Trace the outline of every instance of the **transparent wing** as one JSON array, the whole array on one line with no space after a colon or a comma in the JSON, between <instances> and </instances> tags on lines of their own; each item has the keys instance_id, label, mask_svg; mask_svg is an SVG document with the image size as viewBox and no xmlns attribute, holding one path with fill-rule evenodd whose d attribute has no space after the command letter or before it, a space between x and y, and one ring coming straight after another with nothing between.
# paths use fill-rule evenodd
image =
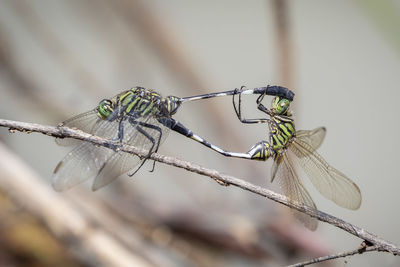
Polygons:
<instances>
[{"instance_id":1,"label":"transparent wing","mask_svg":"<svg viewBox=\"0 0 400 267\"><path fill-rule=\"evenodd\" d=\"M283 153L283 159L277 170L276 177L278 181L281 186L284 193L290 200L307 205L307 206L316 210L316 206L308 192L305 188L301 181L299 180L297 172L293 164L293 161L288 153ZM297 219L301 221L306 227L313 231L317 228L318 222L315 218L313 218L306 214L297 211L292 209L293 213Z\"/></svg>"},{"instance_id":2,"label":"transparent wing","mask_svg":"<svg viewBox=\"0 0 400 267\"><path fill-rule=\"evenodd\" d=\"M65 126L72 128L76 128L83 131L88 133L92 133L92 128L93 130L94 125L100 123L102 120L97 115L97 111L98 110L95 109L82 113L67 120L61 123L60 125ZM80 141L75 139L69 138L56 138L56 143L60 145L65 146L77 145Z\"/></svg>"},{"instance_id":3,"label":"transparent wing","mask_svg":"<svg viewBox=\"0 0 400 267\"><path fill-rule=\"evenodd\" d=\"M320 127L312 130L300 130L296 132L296 137L300 139L305 143L309 145L309 147L313 149L314 150L318 149L322 143L325 137L326 133L326 128L324 127Z\"/></svg>"},{"instance_id":4,"label":"transparent wing","mask_svg":"<svg viewBox=\"0 0 400 267\"><path fill-rule=\"evenodd\" d=\"M278 154L274 160L273 163L271 170L271 183L273 182L276 176L278 170L283 158L283 153L285 152L282 152Z\"/></svg>"},{"instance_id":5,"label":"transparent wing","mask_svg":"<svg viewBox=\"0 0 400 267\"><path fill-rule=\"evenodd\" d=\"M116 151L103 147L96 146L88 142L79 141L79 144L71 151L66 155L62 161L60 161L54 171L52 179L52 185L56 191L61 191L66 190L90 178L94 178L105 165L109 159ZM106 138L113 138L110 136L116 136L116 123L101 120L97 126L100 134L108 132ZM98 134L96 130L94 134Z\"/></svg>"},{"instance_id":6,"label":"transparent wing","mask_svg":"<svg viewBox=\"0 0 400 267\"><path fill-rule=\"evenodd\" d=\"M104 167L96 177L94 181L92 186L92 190L95 191L107 185L113 181L120 176L136 166L144 160L139 157L138 156L123 152L118 152L113 155Z\"/></svg>"},{"instance_id":7,"label":"transparent wing","mask_svg":"<svg viewBox=\"0 0 400 267\"><path fill-rule=\"evenodd\" d=\"M326 128L325 127L321 127L311 130L301 130L296 132L297 139L298 138L302 140L310 146L314 150L315 150L320 146L324 139L326 132ZM273 182L275 178L276 174L277 171L280 164L280 159L282 156L282 152L281 155L278 155L276 160L274 160L273 165L271 171L271 182Z\"/></svg>"},{"instance_id":8,"label":"transparent wing","mask_svg":"<svg viewBox=\"0 0 400 267\"><path fill-rule=\"evenodd\" d=\"M354 210L358 209L361 204L361 194L357 185L343 174L331 166L305 141L303 141L302 137L297 137L293 143L288 147L299 159L299 163L313 184L322 195L336 203L338 205L342 207Z\"/></svg>"},{"instance_id":9,"label":"transparent wing","mask_svg":"<svg viewBox=\"0 0 400 267\"><path fill-rule=\"evenodd\" d=\"M123 142L138 148L144 149L149 154L156 151L161 144L165 139L170 129L160 124L154 117L149 117L147 118L141 118L136 120L135 123L131 123L126 120L122 122L124 125L124 135ZM92 188L93 191L97 190L112 182L114 180L121 175L137 167L136 172L142 165L142 164L146 159L135 155L123 152L118 152L113 155L95 179Z\"/></svg>"},{"instance_id":10,"label":"transparent wing","mask_svg":"<svg viewBox=\"0 0 400 267\"><path fill-rule=\"evenodd\" d=\"M109 149L103 147L99 147L87 142L83 142L65 156L63 160L59 163L54 171L52 179L52 186L57 191L63 191L68 189L91 178L94 178L107 161L110 156L115 152Z\"/></svg>"},{"instance_id":11,"label":"transparent wing","mask_svg":"<svg viewBox=\"0 0 400 267\"><path fill-rule=\"evenodd\" d=\"M90 178L95 178L92 189L96 190L108 184L121 175L138 166L140 168L142 162L146 159L124 152L116 152L110 149L102 147L98 147L92 144L77 140L78 146L69 153L57 166L54 172L53 179L53 187L58 191L66 190ZM122 121L117 120L111 121L103 120L98 118L96 109L71 118L62 124L69 127L74 127L95 135L112 140L117 140L120 129L123 129L123 137L122 142L144 150L149 152L154 152L165 139L169 129L161 124L154 117L141 117L130 123L127 117ZM69 143L60 139L62 144ZM121 122L123 127L119 127Z\"/></svg>"}]
</instances>

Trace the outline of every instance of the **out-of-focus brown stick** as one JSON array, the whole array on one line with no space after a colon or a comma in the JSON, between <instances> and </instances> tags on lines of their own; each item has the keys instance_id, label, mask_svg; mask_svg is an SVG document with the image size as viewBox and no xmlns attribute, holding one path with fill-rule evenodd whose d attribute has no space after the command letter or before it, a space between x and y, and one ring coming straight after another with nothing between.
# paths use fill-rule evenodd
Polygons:
<instances>
[{"instance_id":1,"label":"out-of-focus brown stick","mask_svg":"<svg viewBox=\"0 0 400 267\"><path fill-rule=\"evenodd\" d=\"M0 142L0 167L1 171L0 176L0 186L14 199L31 212L44 220L56 234L67 240L78 241L82 248L95 257L96 261L100 262L105 266L153 266L148 261L127 248L119 242L109 233L100 228L95 227L95 224L82 214L78 210L72 203L65 200L60 194L55 192L3 145Z\"/></svg>"}]
</instances>

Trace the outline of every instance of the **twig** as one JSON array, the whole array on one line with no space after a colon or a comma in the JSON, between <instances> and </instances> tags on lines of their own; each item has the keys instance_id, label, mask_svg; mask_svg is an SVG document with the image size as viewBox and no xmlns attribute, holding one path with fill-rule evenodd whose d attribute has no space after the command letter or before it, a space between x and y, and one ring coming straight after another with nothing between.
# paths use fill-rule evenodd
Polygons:
<instances>
[{"instance_id":1,"label":"twig","mask_svg":"<svg viewBox=\"0 0 400 267\"><path fill-rule=\"evenodd\" d=\"M287 197L237 178L232 176L220 173L216 170L208 169L192 163L172 157L161 155L157 153L153 153L150 157L150 159L180 168L212 178L220 184L225 186L232 185L270 199L274 201L304 213L321 221L326 222L343 230L370 243L380 251L385 251L396 255L400 255L400 247L392 243L380 238L373 234L357 226L351 224L341 219L321 211L315 210L307 206L289 200ZM82 131L65 127L58 127L46 126L38 124L13 121L0 119L0 126L9 128L11 132L18 131L27 133L34 132L42 133L50 136L62 138L67 137L86 141L112 149L118 150L137 155L146 156L147 151L140 149L114 141L109 140L96 136L91 135Z\"/></svg>"},{"instance_id":2,"label":"twig","mask_svg":"<svg viewBox=\"0 0 400 267\"><path fill-rule=\"evenodd\" d=\"M349 251L331 255L329 255L317 258L311 259L311 260L287 266L288 267L301 267L317 263L334 259L338 258L342 258L353 255L357 254L361 254L365 252L379 251L378 247L376 246L371 246L365 247L367 246L363 245L361 247L354 250Z\"/></svg>"}]
</instances>

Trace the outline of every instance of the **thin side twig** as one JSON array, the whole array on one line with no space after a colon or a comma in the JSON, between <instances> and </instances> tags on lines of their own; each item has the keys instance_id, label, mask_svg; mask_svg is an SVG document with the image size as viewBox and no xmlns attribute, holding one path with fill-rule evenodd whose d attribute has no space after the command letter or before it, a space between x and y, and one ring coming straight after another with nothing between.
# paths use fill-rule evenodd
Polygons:
<instances>
[{"instance_id":1,"label":"thin side twig","mask_svg":"<svg viewBox=\"0 0 400 267\"><path fill-rule=\"evenodd\" d=\"M288 267L300 267L330 260L340 258L342 258L358 254L362 254L365 252L379 251L379 248L376 246L366 246L365 242L363 242L363 244L358 248L357 249L344 252L336 254L329 255L312 259L304 262L298 263L291 265L286 266Z\"/></svg>"},{"instance_id":2,"label":"thin side twig","mask_svg":"<svg viewBox=\"0 0 400 267\"><path fill-rule=\"evenodd\" d=\"M267 198L306 214L319 220L328 223L368 242L373 246L376 246L377 250L391 253L394 255L400 255L400 247L377 236L359 227L334 216L298 203L291 201L285 196L282 195L232 176L220 173L215 170L209 169L193 163L168 156L161 155L157 153L153 153L150 157L150 159L180 168L209 177L224 186L232 185ZM54 127L37 124L0 119L0 127L8 127L11 132L18 131L27 133L36 132L55 137L64 138L72 138L90 142L97 145L103 146L108 148L142 156L147 156L146 150L136 148L128 145L122 144L116 141L109 140L83 132L79 130L66 127Z\"/></svg>"}]
</instances>

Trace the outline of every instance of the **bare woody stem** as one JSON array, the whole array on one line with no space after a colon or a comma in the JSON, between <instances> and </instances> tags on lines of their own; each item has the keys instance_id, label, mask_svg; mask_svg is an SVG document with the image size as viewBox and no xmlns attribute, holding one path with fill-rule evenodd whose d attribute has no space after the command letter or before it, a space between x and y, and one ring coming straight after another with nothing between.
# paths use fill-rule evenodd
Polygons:
<instances>
[{"instance_id":1,"label":"bare woody stem","mask_svg":"<svg viewBox=\"0 0 400 267\"><path fill-rule=\"evenodd\" d=\"M336 254L329 255L312 259L311 260L287 266L288 267L302 267L304 266L322 262L334 259L347 257L352 255L361 254L366 252L379 251L378 247L376 246L366 246L364 241L363 244L358 248L354 250L349 251Z\"/></svg>"},{"instance_id":2,"label":"bare woody stem","mask_svg":"<svg viewBox=\"0 0 400 267\"><path fill-rule=\"evenodd\" d=\"M217 182L221 185L227 186L232 185L270 199L306 214L319 220L320 221L328 223L368 242L378 251L385 251L395 255L400 255L400 247L376 236L376 235L336 217L318 210L316 211L304 205L290 201L287 197L237 178L229 175L220 173L215 170L205 168L199 165L172 157L162 155L154 153L149 157L153 160L180 168L209 177ZM62 138L72 138L90 142L97 145L103 146L108 148L142 156L147 156L147 151L123 144L86 133L79 130L66 127L55 127L42 125L33 123L29 123L0 119L0 127L7 127L12 132L18 131L27 133L36 132L55 137Z\"/></svg>"}]
</instances>

